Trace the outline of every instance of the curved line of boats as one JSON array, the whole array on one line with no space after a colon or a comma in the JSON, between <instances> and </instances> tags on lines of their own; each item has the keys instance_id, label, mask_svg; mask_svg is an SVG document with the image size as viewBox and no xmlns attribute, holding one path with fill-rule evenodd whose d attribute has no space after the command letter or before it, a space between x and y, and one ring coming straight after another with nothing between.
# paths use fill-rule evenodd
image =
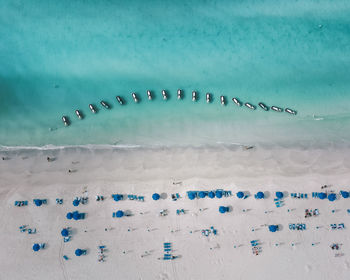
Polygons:
<instances>
[{"instance_id":1,"label":"curved line of boats","mask_svg":"<svg viewBox=\"0 0 350 280\"><path fill-rule=\"evenodd\" d=\"M292 115L296 115L298 113L295 110L288 108L283 109L283 108L276 106L272 106L270 107L263 103L264 102L259 102L258 105L262 110L267 111L272 110L276 112L282 112L284 111ZM251 110L256 110L256 106L252 104L247 102L243 104L237 97L232 98L233 103L240 107L244 105ZM105 109L111 109L110 104L106 101L101 100L100 103ZM93 114L98 113L98 109L92 104L88 104L89 108ZM69 126L70 124L69 118L66 116L62 116L62 120L65 126ZM83 119L84 117L83 113L79 110L75 110L75 114L79 119ZM206 93L206 102L211 104L212 98L212 93ZM196 91L192 91L192 101L195 102L198 100L198 95ZM116 101L121 105L126 104L121 96L116 96ZM177 89L177 99L179 100L183 98L183 93L181 89ZM139 103L139 98L134 91L131 95L135 103ZM220 96L220 101L221 105L226 106L226 100L225 96ZM162 94L163 100L168 100L168 95L166 91L162 89ZM147 94L148 100L152 100L153 98L152 92L149 90L147 90Z\"/></svg>"}]
</instances>

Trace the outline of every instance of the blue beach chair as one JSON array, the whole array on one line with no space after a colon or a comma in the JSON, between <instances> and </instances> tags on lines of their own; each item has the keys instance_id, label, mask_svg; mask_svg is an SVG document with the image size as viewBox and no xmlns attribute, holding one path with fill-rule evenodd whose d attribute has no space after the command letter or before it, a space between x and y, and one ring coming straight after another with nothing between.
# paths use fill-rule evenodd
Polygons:
<instances>
[{"instance_id":1,"label":"blue beach chair","mask_svg":"<svg viewBox=\"0 0 350 280\"><path fill-rule=\"evenodd\" d=\"M70 259L65 255L63 255L63 258L66 260Z\"/></svg>"},{"instance_id":2,"label":"blue beach chair","mask_svg":"<svg viewBox=\"0 0 350 280\"><path fill-rule=\"evenodd\" d=\"M304 198L307 199L308 198L308 194L304 194Z\"/></svg>"},{"instance_id":3,"label":"blue beach chair","mask_svg":"<svg viewBox=\"0 0 350 280\"><path fill-rule=\"evenodd\" d=\"M169 252L173 249L169 248L164 248L165 253L166 252Z\"/></svg>"}]
</instances>

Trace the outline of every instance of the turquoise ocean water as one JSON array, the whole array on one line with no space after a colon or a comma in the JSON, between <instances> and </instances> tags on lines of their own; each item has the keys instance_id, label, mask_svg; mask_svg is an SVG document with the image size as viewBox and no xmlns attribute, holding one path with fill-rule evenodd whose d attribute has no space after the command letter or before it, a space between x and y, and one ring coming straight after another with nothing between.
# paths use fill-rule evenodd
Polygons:
<instances>
[{"instance_id":1,"label":"turquoise ocean water","mask_svg":"<svg viewBox=\"0 0 350 280\"><path fill-rule=\"evenodd\" d=\"M75 1L3 0L0 12L0 146L78 145L93 144L141 145L193 145L230 143L303 144L350 143L350 1L170 1ZM260 100L267 104L297 109L297 116L259 110L253 111L235 106L231 100L232 96L256 105ZM62 115L70 116L71 127L64 127L61 119ZM205 104L205 92L214 94L213 104ZM110 111L99 106L100 100L108 101L113 107ZM88 103L96 104L100 110L95 116L89 110ZM175 96L178 88L184 89L184 100L178 101ZM116 94L122 96L128 103L120 107L115 98ZM136 92L142 100L138 105L132 101L131 92ZM73 112L79 108L85 115L84 120L78 120ZM191 100L192 89L199 92L199 100L195 104ZM156 98L152 101L147 101L146 89L152 90ZM161 89L167 90L170 96L169 101L162 101ZM226 96L228 106L221 106L218 99L220 95Z\"/></svg>"}]
</instances>

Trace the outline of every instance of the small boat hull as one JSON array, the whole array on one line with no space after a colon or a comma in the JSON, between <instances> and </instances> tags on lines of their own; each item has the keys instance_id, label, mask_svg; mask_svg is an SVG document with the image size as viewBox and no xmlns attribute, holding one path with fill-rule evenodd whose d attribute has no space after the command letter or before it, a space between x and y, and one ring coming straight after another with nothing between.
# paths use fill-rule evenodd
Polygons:
<instances>
[{"instance_id":1,"label":"small boat hull","mask_svg":"<svg viewBox=\"0 0 350 280\"><path fill-rule=\"evenodd\" d=\"M151 100L152 100L152 95L150 90L148 90L147 93L148 99Z\"/></svg>"},{"instance_id":2,"label":"small boat hull","mask_svg":"<svg viewBox=\"0 0 350 280\"><path fill-rule=\"evenodd\" d=\"M194 90L192 93L192 100L194 103L197 99L197 94Z\"/></svg>"},{"instance_id":3,"label":"small boat hull","mask_svg":"<svg viewBox=\"0 0 350 280\"><path fill-rule=\"evenodd\" d=\"M162 95L164 100L167 100L167 95L165 90L162 90Z\"/></svg>"},{"instance_id":4,"label":"small boat hull","mask_svg":"<svg viewBox=\"0 0 350 280\"><path fill-rule=\"evenodd\" d=\"M220 101L222 106L223 105L224 106L226 102L225 101L225 97L224 96L220 96Z\"/></svg>"},{"instance_id":5,"label":"small boat hull","mask_svg":"<svg viewBox=\"0 0 350 280\"><path fill-rule=\"evenodd\" d=\"M70 124L68 117L64 116L62 116L62 120L65 126L69 126Z\"/></svg>"},{"instance_id":6,"label":"small boat hull","mask_svg":"<svg viewBox=\"0 0 350 280\"><path fill-rule=\"evenodd\" d=\"M179 89L178 89L177 94L177 98L179 101L182 97L182 91Z\"/></svg>"},{"instance_id":7,"label":"small boat hull","mask_svg":"<svg viewBox=\"0 0 350 280\"><path fill-rule=\"evenodd\" d=\"M119 104L122 105L123 105L123 101L121 97L120 96L116 96L116 98Z\"/></svg>"},{"instance_id":8,"label":"small boat hull","mask_svg":"<svg viewBox=\"0 0 350 280\"><path fill-rule=\"evenodd\" d=\"M289 108L285 108L285 112L289 113L290 114L295 115L298 113L296 111Z\"/></svg>"},{"instance_id":9,"label":"small boat hull","mask_svg":"<svg viewBox=\"0 0 350 280\"><path fill-rule=\"evenodd\" d=\"M260 107L261 108L265 111L268 111L269 110L268 106L267 106L263 103L261 102L258 104Z\"/></svg>"},{"instance_id":10,"label":"small boat hull","mask_svg":"<svg viewBox=\"0 0 350 280\"><path fill-rule=\"evenodd\" d=\"M211 102L211 97L210 93L207 93L206 96L206 102L209 103Z\"/></svg>"},{"instance_id":11,"label":"small boat hull","mask_svg":"<svg viewBox=\"0 0 350 280\"><path fill-rule=\"evenodd\" d=\"M283 109L279 107L275 106L271 106L271 110L272 110L276 112L283 112Z\"/></svg>"},{"instance_id":12,"label":"small boat hull","mask_svg":"<svg viewBox=\"0 0 350 280\"><path fill-rule=\"evenodd\" d=\"M83 117L82 113L78 110L75 111L75 112L77 116L79 119L83 119Z\"/></svg>"},{"instance_id":13,"label":"small boat hull","mask_svg":"<svg viewBox=\"0 0 350 280\"><path fill-rule=\"evenodd\" d=\"M256 108L255 106L249 103L245 103L245 106L250 109L253 110L257 109Z\"/></svg>"},{"instance_id":14,"label":"small boat hull","mask_svg":"<svg viewBox=\"0 0 350 280\"><path fill-rule=\"evenodd\" d=\"M100 103L104 108L109 109L110 109L110 107L107 102L103 101L100 102Z\"/></svg>"},{"instance_id":15,"label":"small boat hull","mask_svg":"<svg viewBox=\"0 0 350 280\"><path fill-rule=\"evenodd\" d=\"M139 102L138 101L138 97L137 99L136 93L132 93L132 97L133 97L135 103Z\"/></svg>"},{"instance_id":16,"label":"small boat hull","mask_svg":"<svg viewBox=\"0 0 350 280\"><path fill-rule=\"evenodd\" d=\"M241 105L242 107L242 103L236 98L232 98L232 100L236 105L240 107Z\"/></svg>"},{"instance_id":17,"label":"small boat hull","mask_svg":"<svg viewBox=\"0 0 350 280\"><path fill-rule=\"evenodd\" d=\"M92 113L96 113L96 110L92 104L89 104L89 107Z\"/></svg>"}]
</instances>

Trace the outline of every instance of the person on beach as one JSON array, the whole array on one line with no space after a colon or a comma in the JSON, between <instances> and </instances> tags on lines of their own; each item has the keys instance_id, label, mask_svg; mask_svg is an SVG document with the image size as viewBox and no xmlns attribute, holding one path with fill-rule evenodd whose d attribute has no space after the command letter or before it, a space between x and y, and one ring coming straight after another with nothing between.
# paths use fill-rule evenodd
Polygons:
<instances>
[{"instance_id":1,"label":"person on beach","mask_svg":"<svg viewBox=\"0 0 350 280\"><path fill-rule=\"evenodd\" d=\"M49 157L47 157L47 161L50 162L51 160L51 158Z\"/></svg>"}]
</instances>

